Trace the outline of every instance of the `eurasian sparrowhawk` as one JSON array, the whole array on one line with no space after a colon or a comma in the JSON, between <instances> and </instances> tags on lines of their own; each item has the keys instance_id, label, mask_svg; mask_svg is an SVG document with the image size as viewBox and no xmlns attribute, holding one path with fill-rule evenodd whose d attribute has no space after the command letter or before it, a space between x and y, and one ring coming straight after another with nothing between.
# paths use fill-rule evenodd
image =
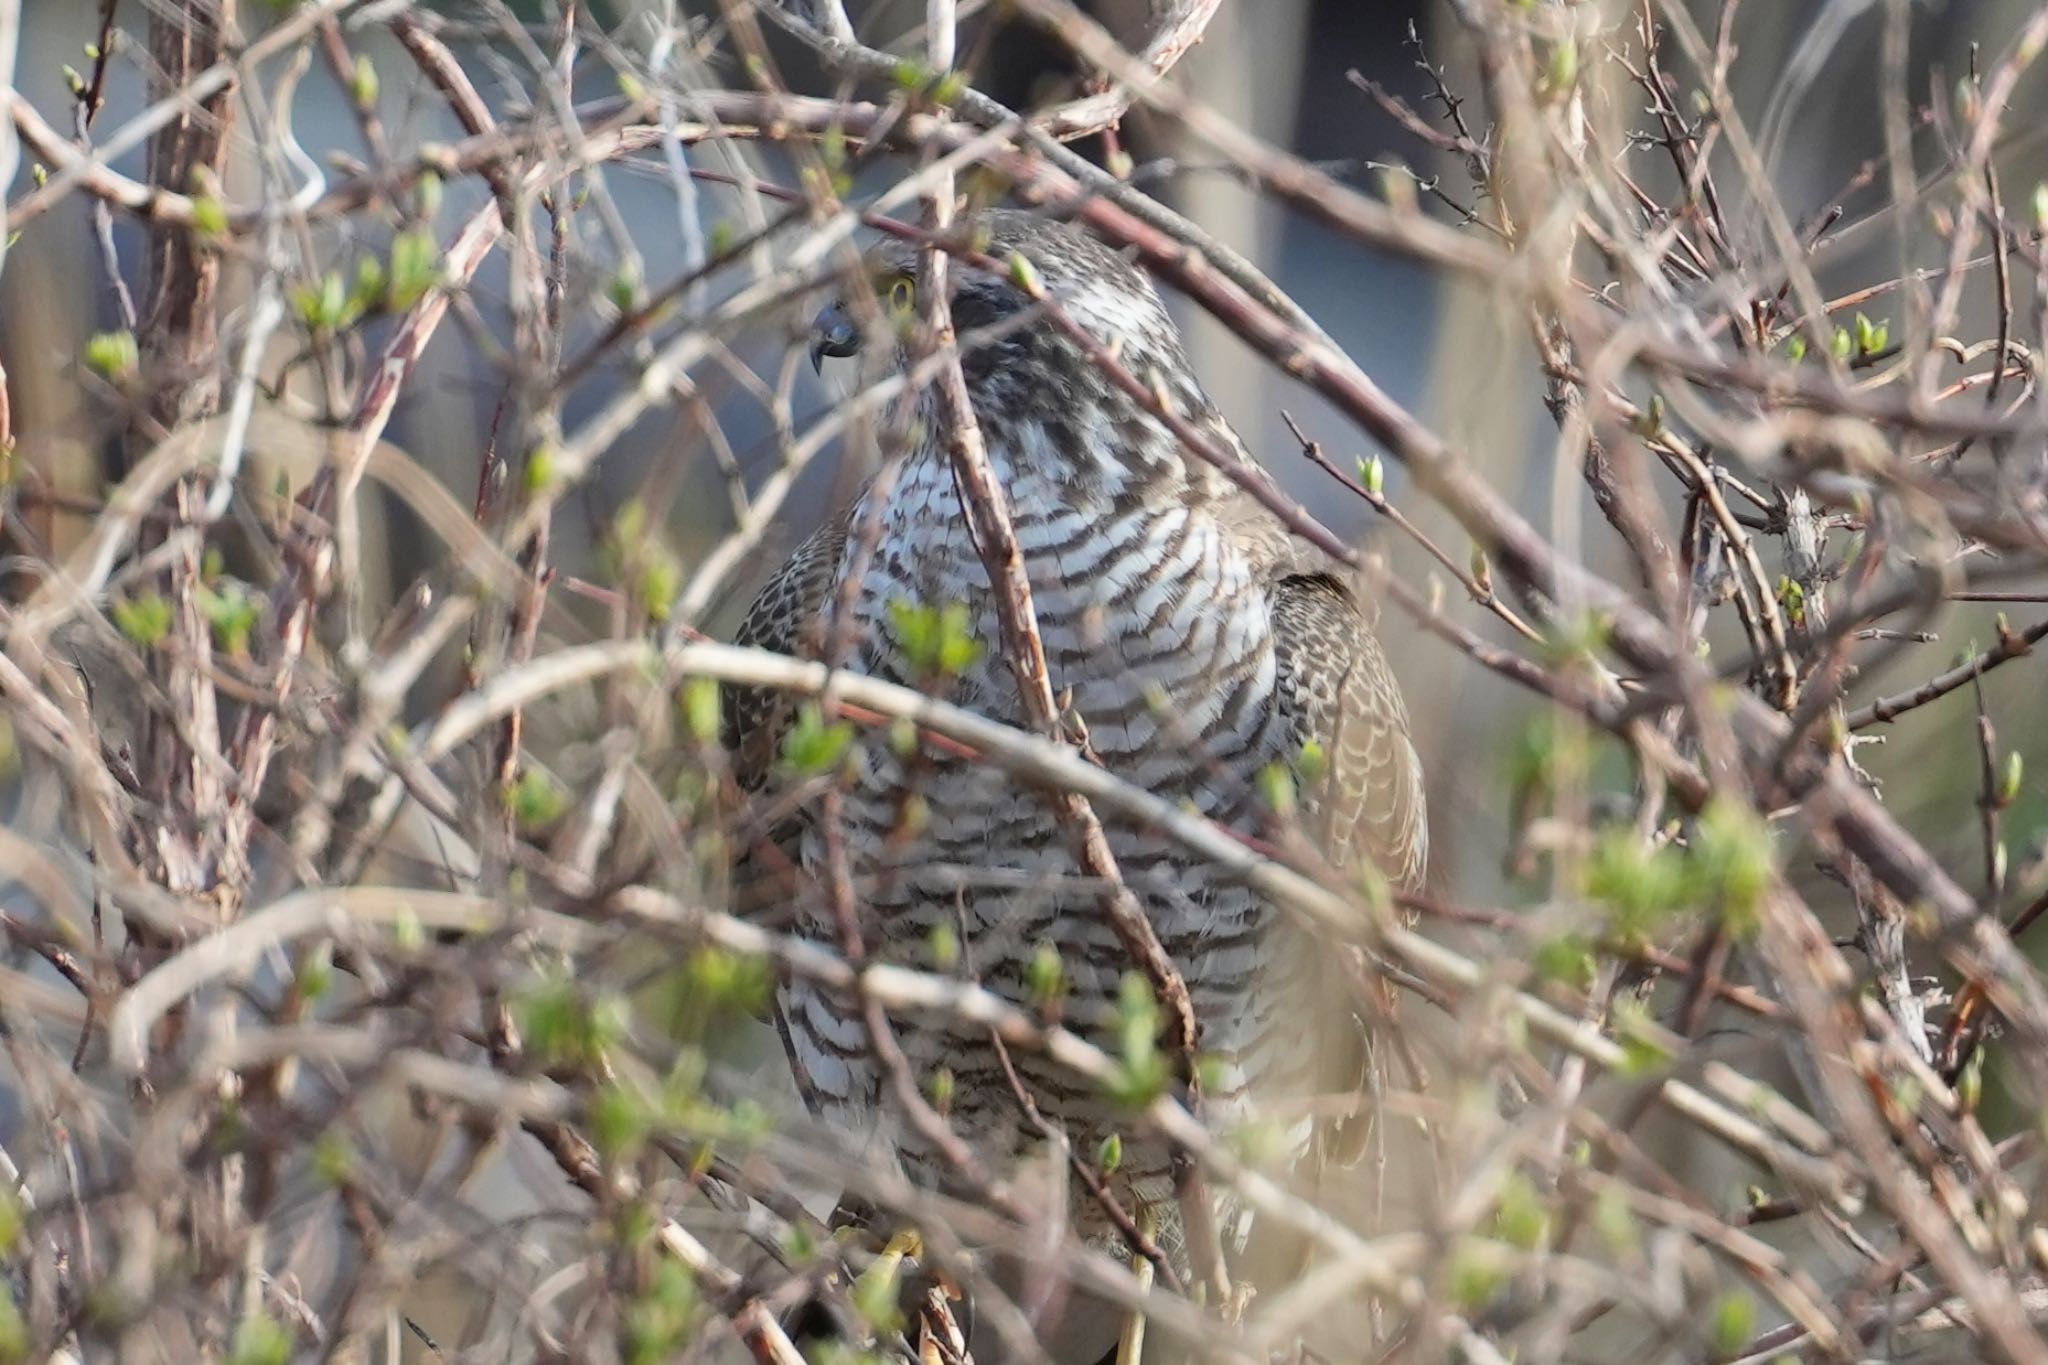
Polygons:
<instances>
[{"instance_id":1,"label":"eurasian sparrowhawk","mask_svg":"<svg viewBox=\"0 0 2048 1365\"><path fill-rule=\"evenodd\" d=\"M1029 262L1002 273L953 264L951 308L973 412L1008 500L1054 688L1093 755L1113 774L1254 838L1272 832L1276 773L1287 775L1302 827L1330 865L1374 863L1394 885L1414 886L1427 856L1423 782L1399 693L1354 580L1147 412L1029 294L1032 285L1195 428L1249 468L1251 457L1192 375L1177 328L1148 279L1102 243L1070 227L1014 211L976 219L988 258ZM1123 980L1134 969L1043 795L987 763L870 728L849 764L835 830L866 955L975 978L1025 1004L1056 980L1064 1023L1115 1052ZM982 648L959 653L943 684L951 701L1011 724L1025 721L984 569L962 508L935 393L923 391L903 454L845 513L809 538L760 594L738 634L741 642L813 657L837 634L844 668L917 687L932 682L932 636L948 613ZM1206 1101L1213 1111L1254 1101L1286 1116L1296 1156L1307 1146L1306 1099L1357 1084L1358 1031L1307 1011L1332 960L1287 916L1162 835L1105 816L1107 835L1122 875L1185 980L1214 1068ZM779 990L779 1021L800 1089L816 1114L871 1143L870 1154L940 1184L946 1169L896 1112L856 1001L795 979ZM952 1125L1004 1176L1022 1152L1042 1146L986 1029L924 1014L890 1021L916 1084L941 1091ZM1122 1145L1112 1188L1175 1245L1180 1235L1168 1148L1110 1094L1028 1049L1008 1056L1035 1104L1090 1160L1113 1131ZM890 239L864 257L873 307L843 299L818 320L820 352L850 355L867 331L899 328L898 365L914 358L916 247ZM741 690L730 700L728 730L743 787L771 788L796 707L773 694ZM829 944L841 938L824 894L829 844L814 800L783 828L798 925ZM1083 1235L1113 1238L1098 1203L1076 1190L1070 1216Z\"/></svg>"}]
</instances>

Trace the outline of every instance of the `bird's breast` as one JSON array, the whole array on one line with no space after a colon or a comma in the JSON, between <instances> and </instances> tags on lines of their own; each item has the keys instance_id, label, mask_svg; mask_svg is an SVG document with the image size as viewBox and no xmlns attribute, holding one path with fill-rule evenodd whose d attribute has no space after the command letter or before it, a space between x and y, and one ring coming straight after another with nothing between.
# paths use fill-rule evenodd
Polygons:
<instances>
[{"instance_id":1,"label":"bird's breast","mask_svg":"<svg viewBox=\"0 0 2048 1365\"><path fill-rule=\"evenodd\" d=\"M1105 767L1128 782L1250 834L1261 828L1260 773L1286 754L1290 730L1280 702L1270 600L1247 552L1195 498L1123 495L1023 467L999 465L1055 692ZM994 766L928 746L909 752L876 736L862 745L841 805L843 841L869 951L917 967L937 967L930 946L941 929L963 931L957 965L999 993L1024 1002L1045 949L1055 948L1065 984L1064 1021L1111 1046L1130 957L1101 908L1101 889L1083 877L1046 796ZM886 495L856 510L841 576L859 574L849 598L857 643L846 666L913 687L927 680L905 641L901 605L964 608L980 656L940 684L953 701L1003 722L1024 722L987 575L944 462L912 460ZM1118 870L1183 976L1203 1025L1203 1047L1225 1063L1216 1098L1241 1095L1291 1037L1282 1003L1296 994L1270 975L1275 910L1244 885L1226 881L1161 833L1100 811ZM843 1116L868 1112L879 1092L875 1073L860 1063L861 1029L848 1001L798 986L785 1006L800 1079L813 1102ZM980 1030L905 1020L898 1037L917 1076L943 1066L958 1082L953 1120L986 1137L1016 1122L1003 1067ZM1092 1144L1121 1120L1097 1089L1033 1053L1013 1059L1041 1110ZM1156 1192L1170 1189L1166 1147L1142 1142L1126 1157L1130 1179ZM806 834L804 863L822 869L825 845L815 828Z\"/></svg>"},{"instance_id":2,"label":"bird's breast","mask_svg":"<svg viewBox=\"0 0 2048 1365\"><path fill-rule=\"evenodd\" d=\"M1276 681L1270 602L1245 553L1198 502L1081 489L1032 470L1000 467L1054 691L1085 728L1096 754L1151 790L1172 779L1161 746L1178 746L1177 763L1197 752L1211 762L1270 761L1278 730L1268 714ZM945 465L915 461L882 503L855 514L856 540L864 517L874 522L873 549L854 600L862 670L903 682L918 681L891 604L964 608L981 652L975 662L950 681L955 700L995 719L1021 724L1025 719L1004 649L992 588ZM861 556L856 543L848 567Z\"/></svg>"}]
</instances>

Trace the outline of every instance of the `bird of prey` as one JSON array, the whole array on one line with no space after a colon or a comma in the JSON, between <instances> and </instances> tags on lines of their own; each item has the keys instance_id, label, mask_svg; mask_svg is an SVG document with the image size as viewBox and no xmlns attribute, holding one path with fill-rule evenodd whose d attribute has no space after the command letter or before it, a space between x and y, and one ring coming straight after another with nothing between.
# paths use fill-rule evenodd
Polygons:
<instances>
[{"instance_id":1,"label":"bird of prey","mask_svg":"<svg viewBox=\"0 0 2048 1365\"><path fill-rule=\"evenodd\" d=\"M1420 881L1427 845L1422 775L1400 696L1357 583L1131 398L1023 286L1034 275L1054 306L1230 457L1254 469L1246 449L1194 378L1176 326L1148 278L1101 242L1070 226L1013 210L979 215L987 257L1030 264L1001 275L955 263L949 274L964 377L992 469L1006 491L1054 690L1095 758L1113 774L1249 837L1273 836L1275 773L1291 774L1298 822L1329 865L1373 864L1397 887ZM1130 961L1044 795L987 763L871 729L852 751L831 831L811 800L781 830L801 932L841 947L843 919L820 890L832 862L848 888L866 957L965 976L1034 1008L1056 978L1063 1023L1115 1053ZM947 610L981 646L942 680L951 702L1013 725L1027 718L1003 650L990 582L960 503L936 393L924 391L903 453L846 512L809 538L760 593L736 636L743 643L815 658L828 647L844 669L912 686L931 686L930 631ZM1307 1012L1332 960L1293 919L1159 833L1102 815L1119 871L1186 983L1200 1027L1211 1111L1327 1095L1359 1084L1359 1031ZM904 1064L990 1171L1006 1178L1045 1143L1017 1089L1090 1160L1113 1133L1122 1147L1110 1189L1183 1256L1169 1148L1101 1087L1021 1048L1002 1055L986 1030L927 1013L889 1020ZM800 979L779 988L779 1025L801 1092L814 1113L916 1179L944 1187L957 1175L903 1118L858 1001ZM917 281L915 246L889 239L863 257L871 300L839 299L816 322L817 355L848 355L895 326L898 366L911 364ZM742 787L764 795L792 780L781 758L797 707L774 693L741 689L727 701L728 740ZM1067 1215L1077 1233L1107 1247L1118 1239L1099 1202L1075 1187ZM1312 1136L1304 1119L1288 1130L1297 1157Z\"/></svg>"}]
</instances>

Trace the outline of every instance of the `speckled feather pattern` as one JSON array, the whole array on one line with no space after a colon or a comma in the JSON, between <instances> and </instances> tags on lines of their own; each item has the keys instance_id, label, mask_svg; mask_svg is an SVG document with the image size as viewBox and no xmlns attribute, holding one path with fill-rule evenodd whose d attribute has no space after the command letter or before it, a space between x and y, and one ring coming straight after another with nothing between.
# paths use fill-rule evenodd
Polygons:
<instances>
[{"instance_id":1,"label":"speckled feather pattern","mask_svg":"<svg viewBox=\"0 0 2048 1365\"><path fill-rule=\"evenodd\" d=\"M1334 864L1370 859L1398 884L1418 882L1427 852L1422 785L1400 695L1357 597L1340 574L1126 398L1052 324L1033 318L963 362L992 464L1007 493L1056 693L1069 695L1100 761L1118 776L1250 835L1262 827L1259 773L1317 742L1330 760L1327 781L1303 787L1303 825ZM929 968L937 926L957 929L962 969L1019 1001L1040 943L1059 949L1066 978L1065 1022L1107 1043L1127 959L1044 800L994 769L926 750L906 761L879 737L858 747L842 820L868 953ZM872 527L874 550L852 594L851 669L904 684L917 681L890 617L889 603L965 604L983 656L950 683L952 701L1013 724L1022 718L982 563L969 537L944 449L933 439L911 452L894 480L808 541L754 604L739 639L805 654L854 559L846 527ZM1188 983L1208 1051L1225 1061L1217 1104L1328 1087L1357 1038L1303 1039L1298 1007L1317 958L1276 910L1153 832L1104 819L1121 870ZM1243 459L1242 447L1192 377L1175 329L1148 281L1101 245L1066 228L999 213L991 254L1022 250L1066 309ZM854 1001L792 981L779 992L780 1023L801 1090L814 1111L924 1179L944 1174L893 1117ZM897 1037L920 1083L943 1065L954 1077L951 1121L1000 1168L1033 1139L989 1039L939 1019L895 1019ZM1032 1055L1012 1054L1038 1105L1085 1153L1128 1121L1103 1094ZM729 703L729 734L744 787L765 787L789 708L768 695L741 691ZM1177 1239L1166 1148L1126 1135L1122 1186ZM957 269L956 319L963 334L1026 306L1013 289ZM786 848L813 879L826 865L814 812L789 831ZM805 933L837 939L824 897L806 893L796 907ZM1085 1198L1072 1211L1080 1230L1101 1237L1107 1222ZM906 830L906 799L914 792L921 824Z\"/></svg>"}]
</instances>

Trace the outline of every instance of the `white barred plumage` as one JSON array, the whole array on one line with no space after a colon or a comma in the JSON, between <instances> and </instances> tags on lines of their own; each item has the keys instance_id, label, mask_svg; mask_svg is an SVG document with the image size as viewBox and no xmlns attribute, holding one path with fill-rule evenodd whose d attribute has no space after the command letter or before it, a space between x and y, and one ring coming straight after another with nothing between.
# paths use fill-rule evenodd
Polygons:
<instances>
[{"instance_id":1,"label":"white barred plumage","mask_svg":"<svg viewBox=\"0 0 2048 1365\"><path fill-rule=\"evenodd\" d=\"M1332 864L1371 860L1396 884L1415 884L1427 853L1421 777L1400 697L1357 595L1345 575L1124 395L1066 335L1009 282L955 265L954 320L963 339L986 327L995 339L963 351L963 368L994 471L1006 491L1055 691L1070 698L1094 752L1111 772L1251 836L1269 828L1260 776L1275 765L1297 770L1306 744L1321 749L1323 773L1300 785L1304 826ZM925 747L906 759L879 735L859 746L842 801L842 828L867 953L928 968L938 927L956 928L962 970L1012 998L1028 999L1033 958L1051 943L1063 965L1066 1023L1110 1045L1128 959L1044 799L989 768ZM846 668L907 684L920 682L891 604L963 605L982 654L948 682L951 700L1000 720L1022 721L1015 680L1002 655L988 578L961 509L935 406L926 394L920 438L895 472L802 547L757 599L739 639L799 654L817 649L823 615L842 597L852 608ZM1304 1038L1300 1004L1327 963L1277 911L1242 886L1225 883L1160 834L1110 821L1105 828L1124 877L1188 984L1206 1051L1223 1062L1212 1103L1305 1097L1356 1080L1357 1035ZM1055 300L1137 374L1153 378L1185 417L1249 464L1241 444L1193 379L1173 322L1147 279L1099 242L1063 225L1009 212L982 215L993 257L1026 256ZM894 1116L856 1002L792 981L779 994L781 1026L800 1088L814 1111L922 1179L944 1182L945 1169ZM938 1019L891 1020L916 1079L951 1072L950 1120L1000 1172L1033 1135L988 1037ZM1166 1242L1178 1241L1168 1152L1106 1094L1032 1055L1012 1056L1038 1107L1088 1153L1111 1131L1124 1133L1118 1192L1156 1216ZM741 692L728 708L742 785L766 789L791 711L773 696ZM822 830L809 810L784 833L791 858L813 883L826 864ZM795 889L797 923L826 942L839 937L826 901L808 884ZM913 249L892 241L869 254L875 280L913 273ZM1113 1236L1101 1210L1083 1196L1070 1213L1084 1235ZM906 828L905 796L921 797L922 824Z\"/></svg>"}]
</instances>

